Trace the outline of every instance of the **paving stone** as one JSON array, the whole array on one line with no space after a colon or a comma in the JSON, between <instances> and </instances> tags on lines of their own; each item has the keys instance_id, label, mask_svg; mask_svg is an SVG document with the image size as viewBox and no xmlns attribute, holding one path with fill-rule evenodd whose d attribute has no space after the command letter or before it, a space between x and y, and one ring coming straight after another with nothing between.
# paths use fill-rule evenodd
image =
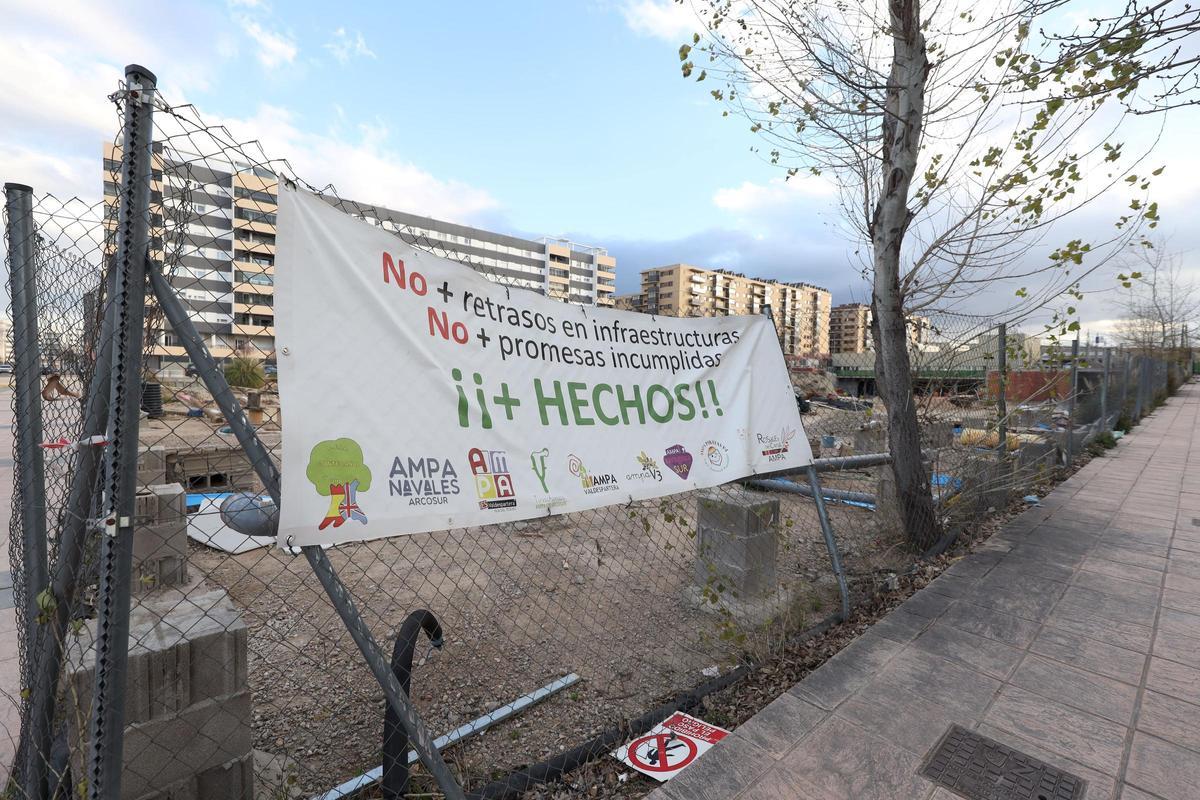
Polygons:
<instances>
[{"instance_id":1,"label":"paving stone","mask_svg":"<svg viewBox=\"0 0 1200 800\"><path fill-rule=\"evenodd\" d=\"M1026 647L1036 635L1039 627L1037 623L995 610L964 601L960 601L941 618L941 622L975 634L1021 648Z\"/></svg>"},{"instance_id":2,"label":"paving stone","mask_svg":"<svg viewBox=\"0 0 1200 800\"><path fill-rule=\"evenodd\" d=\"M975 604L999 610L1017 617L1036 622L1044 620L1052 611L1067 588L1067 584L1032 575L1017 576L993 573L979 582L979 592L971 599Z\"/></svg>"},{"instance_id":3,"label":"paving stone","mask_svg":"<svg viewBox=\"0 0 1200 800\"><path fill-rule=\"evenodd\" d=\"M949 625L936 623L913 641L912 646L953 662L961 663L986 675L1003 680L1010 675L1023 656L1022 651L997 641L985 638Z\"/></svg>"},{"instance_id":4,"label":"paving stone","mask_svg":"<svg viewBox=\"0 0 1200 800\"><path fill-rule=\"evenodd\" d=\"M1145 653L1150 651L1153 629L1146 626L1099 617L1087 618L1061 615L1055 612L1047 620L1047 624L1061 630L1085 636L1109 644Z\"/></svg>"},{"instance_id":5,"label":"paving stone","mask_svg":"<svg viewBox=\"0 0 1200 800\"><path fill-rule=\"evenodd\" d=\"M1165 800L1196 800L1196 787L1200 785L1200 760L1196 753L1140 731L1134 734L1125 781L1136 787L1150 792Z\"/></svg>"},{"instance_id":6,"label":"paving stone","mask_svg":"<svg viewBox=\"0 0 1200 800\"><path fill-rule=\"evenodd\" d=\"M1038 576L1044 579L1061 583L1070 583L1076 571L1075 567L1064 566L1053 561L1048 561L1043 557L1032 557L1014 553L1004 563L997 565L985 578L990 580L1002 575L1012 578L1023 578L1027 576Z\"/></svg>"},{"instance_id":7,"label":"paving stone","mask_svg":"<svg viewBox=\"0 0 1200 800\"><path fill-rule=\"evenodd\" d=\"M1196 638L1165 631L1160 631L1154 643L1153 655L1193 666L1200 664L1200 638Z\"/></svg>"},{"instance_id":8,"label":"paving stone","mask_svg":"<svg viewBox=\"0 0 1200 800\"><path fill-rule=\"evenodd\" d=\"M983 577L1003 558L1000 553L983 551L971 554L949 567L943 574L966 579L973 580Z\"/></svg>"},{"instance_id":9,"label":"paving stone","mask_svg":"<svg viewBox=\"0 0 1200 800\"><path fill-rule=\"evenodd\" d=\"M963 598L972 596L976 590L976 581L972 579L962 578L946 574L943 574L928 585L925 590L956 598Z\"/></svg>"},{"instance_id":10,"label":"paving stone","mask_svg":"<svg viewBox=\"0 0 1200 800\"><path fill-rule=\"evenodd\" d=\"M898 607L900 611L928 619L935 619L954 603L954 599L935 592L922 590L915 594Z\"/></svg>"},{"instance_id":11,"label":"paving stone","mask_svg":"<svg viewBox=\"0 0 1200 800\"><path fill-rule=\"evenodd\" d=\"M980 713L992 700L1001 682L969 668L932 655L910 646L890 662L880 677L891 680L908 691L930 700L952 704L969 713Z\"/></svg>"},{"instance_id":12,"label":"paving stone","mask_svg":"<svg viewBox=\"0 0 1200 800\"><path fill-rule=\"evenodd\" d=\"M1160 633L1165 633L1182 636L1187 636L1200 638L1200 616L1183 611L1168 607L1161 610L1158 622L1158 628Z\"/></svg>"},{"instance_id":13,"label":"paving stone","mask_svg":"<svg viewBox=\"0 0 1200 800\"><path fill-rule=\"evenodd\" d=\"M1073 585L1080 588L1137 602L1149 603L1156 606L1159 598L1160 586L1117 578L1084 570L1080 570L1075 576Z\"/></svg>"},{"instance_id":14,"label":"paving stone","mask_svg":"<svg viewBox=\"0 0 1200 800\"><path fill-rule=\"evenodd\" d=\"M1187 665L1157 657L1151 657L1147 683L1148 689L1174 697L1194 702L1200 702L1200 669L1195 664Z\"/></svg>"},{"instance_id":15,"label":"paving stone","mask_svg":"<svg viewBox=\"0 0 1200 800\"><path fill-rule=\"evenodd\" d=\"M746 740L770 756L778 758L790 749L806 734L827 716L827 712L790 693L785 693L757 713L734 731L734 735Z\"/></svg>"},{"instance_id":16,"label":"paving stone","mask_svg":"<svg viewBox=\"0 0 1200 800\"><path fill-rule=\"evenodd\" d=\"M1166 558L1141 551L1103 542L1102 542L1090 553L1090 558L1097 558L1158 571L1166 570L1167 562Z\"/></svg>"},{"instance_id":17,"label":"paving stone","mask_svg":"<svg viewBox=\"0 0 1200 800\"><path fill-rule=\"evenodd\" d=\"M1140 682L1147 658L1146 654L1107 644L1085 636L1047 625L1038 635L1030 647L1032 651L1055 660L1134 685Z\"/></svg>"},{"instance_id":18,"label":"paving stone","mask_svg":"<svg viewBox=\"0 0 1200 800\"><path fill-rule=\"evenodd\" d=\"M1197 752L1196 758L1200 759L1200 706L1192 703L1152 691L1147 691L1143 696L1137 723L1138 729Z\"/></svg>"},{"instance_id":19,"label":"paving stone","mask_svg":"<svg viewBox=\"0 0 1200 800\"><path fill-rule=\"evenodd\" d=\"M1124 750L1126 727L1014 686L1006 686L986 714L984 721L999 728L1010 731L1026 739L1043 743L1047 749L1104 773L1114 775L1119 766Z\"/></svg>"},{"instance_id":20,"label":"paving stone","mask_svg":"<svg viewBox=\"0 0 1200 800\"><path fill-rule=\"evenodd\" d=\"M825 721L794 750L781 760L781 766L813 788L820 800L888 800L923 797L931 784L916 775L919 757L858 726L835 716Z\"/></svg>"},{"instance_id":21,"label":"paving stone","mask_svg":"<svg viewBox=\"0 0 1200 800\"><path fill-rule=\"evenodd\" d=\"M832 711L855 691L868 683L874 675L873 671L860 670L846 663L841 663L831 660L807 676L789 691L800 699L827 711Z\"/></svg>"},{"instance_id":22,"label":"paving stone","mask_svg":"<svg viewBox=\"0 0 1200 800\"><path fill-rule=\"evenodd\" d=\"M1162 800L1160 798L1127 785L1121 791L1118 800Z\"/></svg>"},{"instance_id":23,"label":"paving stone","mask_svg":"<svg viewBox=\"0 0 1200 800\"><path fill-rule=\"evenodd\" d=\"M1010 680L1012 684L1043 696L1123 725L1129 725L1137 695L1136 686L1072 667L1031 654L1020 664Z\"/></svg>"},{"instance_id":24,"label":"paving stone","mask_svg":"<svg viewBox=\"0 0 1200 800\"><path fill-rule=\"evenodd\" d=\"M918 635L928 624L930 620L896 609L872 626L872 630L885 637L903 643L910 641Z\"/></svg>"},{"instance_id":25,"label":"paving stone","mask_svg":"<svg viewBox=\"0 0 1200 800\"><path fill-rule=\"evenodd\" d=\"M1136 624L1152 628L1158 608L1157 597L1152 600L1135 600L1072 586L1064 595L1054 611L1056 615L1077 618L1100 617L1116 621Z\"/></svg>"},{"instance_id":26,"label":"paving stone","mask_svg":"<svg viewBox=\"0 0 1200 800\"><path fill-rule=\"evenodd\" d=\"M884 678L870 684L847 699L834 713L922 758L941 738L950 724L955 723L970 728L978 721L979 714L968 711L960 711L950 704L927 699L896 685L892 679Z\"/></svg>"},{"instance_id":27,"label":"paving stone","mask_svg":"<svg viewBox=\"0 0 1200 800\"><path fill-rule=\"evenodd\" d=\"M765 798L778 798L782 800L823 800L816 790L803 781L803 779L781 768L775 767L762 776L748 789L737 795L736 800L761 800ZM654 800L658 795L652 795L650 800Z\"/></svg>"},{"instance_id":28,"label":"paving stone","mask_svg":"<svg viewBox=\"0 0 1200 800\"><path fill-rule=\"evenodd\" d=\"M1169 569L1166 578L1166 588L1172 590L1200 594L1200 578L1194 578Z\"/></svg>"},{"instance_id":29,"label":"paving stone","mask_svg":"<svg viewBox=\"0 0 1200 800\"><path fill-rule=\"evenodd\" d=\"M719 743L668 782L654 795L681 800L724 800L744 790L774 763L774 759L748 741L731 736Z\"/></svg>"},{"instance_id":30,"label":"paving stone","mask_svg":"<svg viewBox=\"0 0 1200 800\"><path fill-rule=\"evenodd\" d=\"M1086 559L1081 566L1081 569L1111 577L1143 583L1153 586L1160 586L1162 582L1162 572L1157 570L1125 563L1100 558L1093 554Z\"/></svg>"}]
</instances>

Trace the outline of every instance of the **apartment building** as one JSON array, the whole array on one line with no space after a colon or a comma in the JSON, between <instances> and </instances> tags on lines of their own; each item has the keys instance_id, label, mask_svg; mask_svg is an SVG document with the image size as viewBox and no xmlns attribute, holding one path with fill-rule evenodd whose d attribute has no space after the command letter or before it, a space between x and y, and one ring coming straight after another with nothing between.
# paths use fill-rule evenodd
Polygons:
<instances>
[{"instance_id":1,"label":"apartment building","mask_svg":"<svg viewBox=\"0 0 1200 800\"><path fill-rule=\"evenodd\" d=\"M641 293L615 297L616 307L666 316L704 316L762 313L765 306L771 307L784 352L789 355L813 358L824 358L830 353L829 332L831 295L828 290L805 283L783 283L750 277L726 270L712 270L684 264L676 264L645 270L641 274Z\"/></svg>"},{"instance_id":2,"label":"apartment building","mask_svg":"<svg viewBox=\"0 0 1200 800\"><path fill-rule=\"evenodd\" d=\"M151 221L152 225L151 258L161 264L167 252L171 254L171 281L214 356L220 358L243 352L274 360L274 286L276 245L277 177L270 171L254 164L223 162L155 144L152 165ZM604 249L553 237L531 240L347 200L339 206L415 245L468 264L489 279L576 304L611 306L615 283L616 260ZM121 150L110 142L104 148L103 172L108 226L116 225L116 186ZM150 352L166 367L187 362L185 351L172 332L159 332Z\"/></svg>"},{"instance_id":3,"label":"apartment building","mask_svg":"<svg viewBox=\"0 0 1200 800\"><path fill-rule=\"evenodd\" d=\"M870 326L871 313L869 305L858 303L838 305L832 308L830 326L830 344L832 353L860 353L872 349Z\"/></svg>"},{"instance_id":4,"label":"apartment building","mask_svg":"<svg viewBox=\"0 0 1200 800\"><path fill-rule=\"evenodd\" d=\"M833 353L861 353L873 351L874 347L870 332L871 310L869 305L858 303L833 306L830 321L830 344ZM917 315L910 315L907 321L909 339L914 347L919 347L928 341L930 325L928 318Z\"/></svg>"}]
</instances>

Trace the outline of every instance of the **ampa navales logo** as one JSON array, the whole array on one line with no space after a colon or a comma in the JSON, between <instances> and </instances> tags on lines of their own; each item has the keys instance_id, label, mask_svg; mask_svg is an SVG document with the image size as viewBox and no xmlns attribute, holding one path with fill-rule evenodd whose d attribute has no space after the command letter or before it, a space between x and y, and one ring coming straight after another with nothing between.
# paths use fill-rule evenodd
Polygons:
<instances>
[{"instance_id":1,"label":"ampa navales logo","mask_svg":"<svg viewBox=\"0 0 1200 800\"><path fill-rule=\"evenodd\" d=\"M506 452L502 450L485 450L473 448L468 451L468 464L474 479L480 509L495 509L514 508L517 503L512 477L508 465Z\"/></svg>"},{"instance_id":2,"label":"ampa navales logo","mask_svg":"<svg viewBox=\"0 0 1200 800\"><path fill-rule=\"evenodd\" d=\"M568 460L568 468L571 474L579 479L585 494L595 494L618 490L619 486L616 476L610 473L592 473L588 471L579 457L572 454Z\"/></svg>"},{"instance_id":3,"label":"ampa navales logo","mask_svg":"<svg viewBox=\"0 0 1200 800\"><path fill-rule=\"evenodd\" d=\"M449 496L456 496L461 491L457 473L451 461L432 456L416 458L395 456L389 476L389 491L391 496L407 498L409 506L447 504Z\"/></svg>"},{"instance_id":4,"label":"ampa navales logo","mask_svg":"<svg viewBox=\"0 0 1200 800\"><path fill-rule=\"evenodd\" d=\"M329 498L329 505L322 520L317 526L320 531L330 526L337 528L349 521L355 521L366 526L368 519L358 501L358 495L370 490L372 475L370 469L365 465L362 448L355 440L347 438L320 441L311 449L305 477L313 484L318 495Z\"/></svg>"},{"instance_id":5,"label":"ampa navales logo","mask_svg":"<svg viewBox=\"0 0 1200 800\"><path fill-rule=\"evenodd\" d=\"M784 427L778 434L773 433L767 434L757 433L756 437L763 456L767 458L768 462L773 462L785 459L789 449L789 444L796 434L796 430Z\"/></svg>"}]
</instances>

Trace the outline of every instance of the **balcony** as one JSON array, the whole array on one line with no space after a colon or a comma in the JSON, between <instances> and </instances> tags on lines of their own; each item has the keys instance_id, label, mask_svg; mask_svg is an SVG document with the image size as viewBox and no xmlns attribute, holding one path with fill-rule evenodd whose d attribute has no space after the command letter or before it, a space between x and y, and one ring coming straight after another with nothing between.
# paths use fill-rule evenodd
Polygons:
<instances>
[{"instance_id":1,"label":"balcony","mask_svg":"<svg viewBox=\"0 0 1200 800\"><path fill-rule=\"evenodd\" d=\"M267 327L255 325L234 323L232 326L232 333L236 335L253 336L274 336L274 330L273 326Z\"/></svg>"}]
</instances>

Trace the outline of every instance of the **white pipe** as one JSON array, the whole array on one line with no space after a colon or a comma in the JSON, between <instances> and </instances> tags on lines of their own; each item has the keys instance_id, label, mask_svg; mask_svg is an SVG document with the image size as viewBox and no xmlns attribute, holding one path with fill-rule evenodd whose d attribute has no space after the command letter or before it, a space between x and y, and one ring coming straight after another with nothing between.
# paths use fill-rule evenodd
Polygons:
<instances>
[{"instance_id":1,"label":"white pipe","mask_svg":"<svg viewBox=\"0 0 1200 800\"><path fill-rule=\"evenodd\" d=\"M457 728L433 741L434 747L439 750L482 732L489 727L530 707L577 682L580 678L577 674L571 673ZM382 779L382 764L313 798L310 800L341 800L373 785ZM407 756L410 765L417 761L416 753L410 749Z\"/></svg>"}]
</instances>

